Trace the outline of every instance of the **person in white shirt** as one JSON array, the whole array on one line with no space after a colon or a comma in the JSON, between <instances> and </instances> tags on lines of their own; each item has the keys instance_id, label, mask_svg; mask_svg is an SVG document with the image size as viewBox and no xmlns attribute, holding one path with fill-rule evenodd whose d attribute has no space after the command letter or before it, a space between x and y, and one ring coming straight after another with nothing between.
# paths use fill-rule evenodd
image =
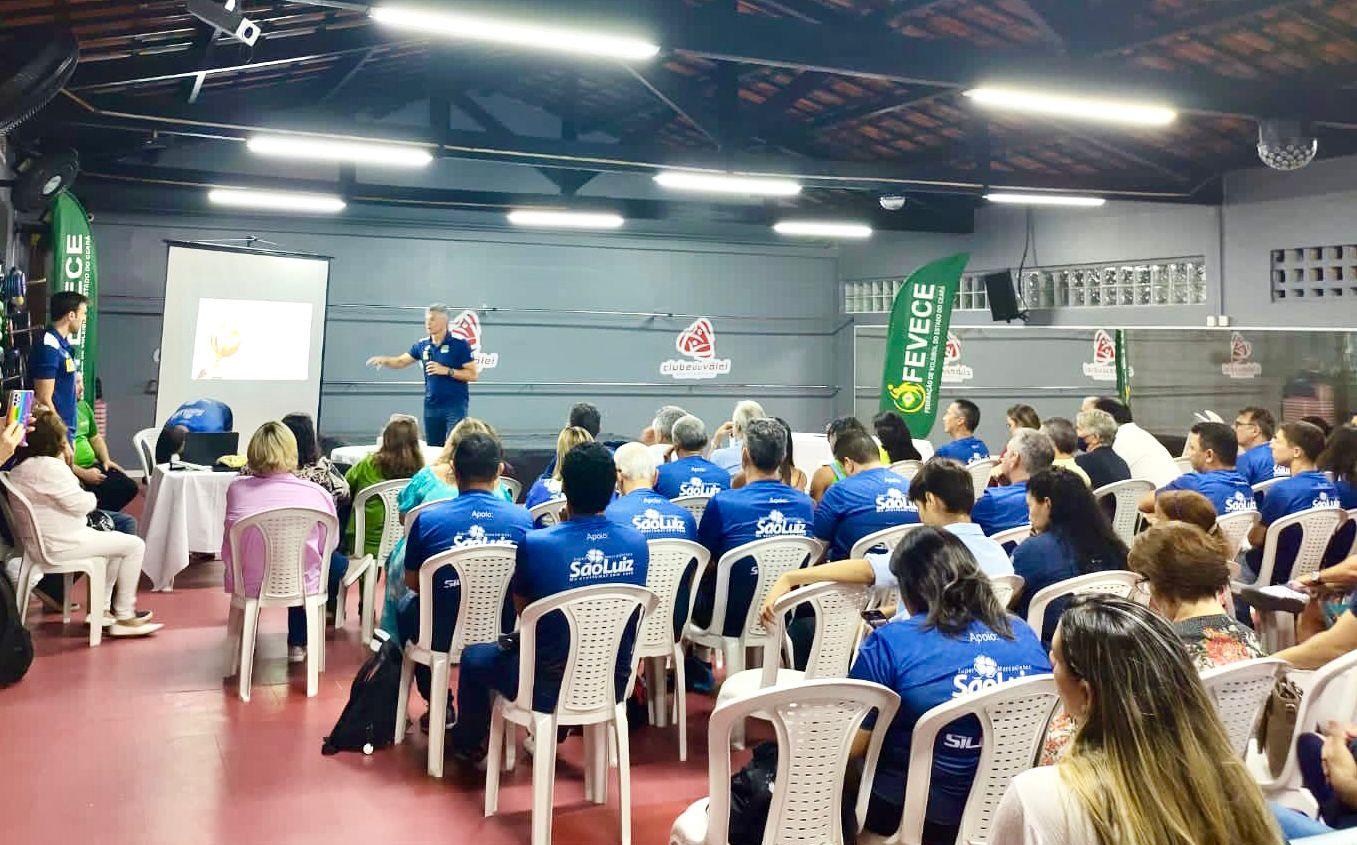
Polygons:
<instances>
[{"instance_id":1,"label":"person in white shirt","mask_svg":"<svg viewBox=\"0 0 1357 845\"><path fill-rule=\"evenodd\" d=\"M713 434L710 453L707 457L710 461L733 475L741 469L744 433L746 427L750 421L767 416L761 405L753 400L742 400L736 404L731 419L720 426ZM729 444L722 446L727 440Z\"/></svg>"},{"instance_id":2,"label":"person in white shirt","mask_svg":"<svg viewBox=\"0 0 1357 845\"><path fill-rule=\"evenodd\" d=\"M1157 488L1163 487L1183 473L1167 449L1149 432L1134 423L1130 409L1117 399L1110 397L1091 397L1085 401L1083 410L1101 409L1111 415L1118 424L1117 434L1112 444L1113 451L1123 459L1130 469L1132 478L1148 480Z\"/></svg>"}]
</instances>

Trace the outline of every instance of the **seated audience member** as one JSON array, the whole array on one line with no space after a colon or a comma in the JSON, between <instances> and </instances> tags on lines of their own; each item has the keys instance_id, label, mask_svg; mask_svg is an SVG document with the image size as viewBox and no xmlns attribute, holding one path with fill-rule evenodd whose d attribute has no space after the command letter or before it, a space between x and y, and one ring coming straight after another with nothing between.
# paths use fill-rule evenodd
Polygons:
<instances>
[{"instance_id":1,"label":"seated audience member","mask_svg":"<svg viewBox=\"0 0 1357 845\"><path fill-rule=\"evenodd\" d=\"M531 520L525 508L506 501L498 495L497 488L503 455L497 438L487 433L467 433L460 438L453 455L453 469L458 495L418 514L406 529L408 537L404 558L404 581L409 590L398 608L398 624L401 643L413 642L418 638L420 609L419 570L431 557L451 549L502 543L519 545L531 527ZM461 584L457 572L448 565L434 574L432 648L442 651L449 647L458 616ZM430 674L427 667L415 666L415 678L420 692L428 702L430 696ZM448 726L456 720L449 701ZM512 618L510 614L504 632L512 631Z\"/></svg>"},{"instance_id":2,"label":"seated audience member","mask_svg":"<svg viewBox=\"0 0 1357 845\"><path fill-rule=\"evenodd\" d=\"M581 587L609 584L645 585L649 556L645 537L633 529L610 522L603 513L613 495L616 477L613 455L601 444L586 442L570 450L559 463L569 519L552 527L527 533L518 546L512 589L513 602L520 613L533 602ZM471 645L463 651L457 691L458 717L449 737L454 756L466 762L484 759L489 732L492 695L496 692L512 699L518 692L519 651L516 642L507 648L497 643ZM549 615L537 625L533 710L547 712L555 709L569 641L567 622L558 614ZM620 649L615 674L616 699L621 703L631 674L633 637L628 633Z\"/></svg>"},{"instance_id":3,"label":"seated audience member","mask_svg":"<svg viewBox=\"0 0 1357 845\"><path fill-rule=\"evenodd\" d=\"M1092 572L1125 568L1127 549L1089 489L1079 477L1065 469L1052 467L1035 474L1026 487L1026 507L1030 514L1033 536L1015 548L1013 555L1014 572L1024 578L1024 588L1014 608L1015 613L1026 619L1032 597L1040 590L1057 582ZM1039 634L1048 635L1063 606L1062 599L1049 604L1043 629Z\"/></svg>"},{"instance_id":4,"label":"seated audience member","mask_svg":"<svg viewBox=\"0 0 1357 845\"><path fill-rule=\"evenodd\" d=\"M965 464L990 457L990 453L985 443L974 435L980 421L980 410L974 402L964 399L952 401L945 411L942 420L944 431L952 439L935 450L934 456L956 460Z\"/></svg>"},{"instance_id":5,"label":"seated audience member","mask_svg":"<svg viewBox=\"0 0 1357 845\"><path fill-rule=\"evenodd\" d=\"M654 486L655 492L669 499L692 496L711 496L730 487L730 474L703 456L708 443L705 427L700 419L692 415L685 415L674 422L671 430L674 447L671 460L659 467L657 480Z\"/></svg>"},{"instance_id":6,"label":"seated audience member","mask_svg":"<svg viewBox=\"0 0 1357 845\"><path fill-rule=\"evenodd\" d=\"M1266 409L1258 407L1247 407L1239 410L1233 425L1239 449L1236 468L1251 486L1276 477L1283 477L1289 474L1288 469L1276 462L1271 445L1277 426L1274 416Z\"/></svg>"},{"instance_id":7,"label":"seated audience member","mask_svg":"<svg viewBox=\"0 0 1357 845\"><path fill-rule=\"evenodd\" d=\"M1199 422L1192 426L1187 442L1185 455L1193 466L1193 472L1183 474L1158 490L1145 495L1139 502L1139 511L1146 513L1154 513L1156 496L1171 491L1183 490L1199 492L1210 501L1217 514L1222 515L1256 509L1253 492L1250 484L1235 469L1237 442L1234 432L1223 423Z\"/></svg>"},{"instance_id":8,"label":"seated audience member","mask_svg":"<svg viewBox=\"0 0 1357 845\"><path fill-rule=\"evenodd\" d=\"M70 447L65 424L55 411L42 406L35 408L26 445L19 449L16 464L9 474L9 481L32 507L34 520L48 553L55 562L98 556L107 557L107 587L105 616L102 623L111 637L141 637L159 630L163 625L150 622L151 612L136 613L136 592L141 573L145 547L142 539L119 532L104 532L88 527L87 517L98 508L95 494L82 489L69 465ZM4 451L11 450L12 427L6 431Z\"/></svg>"},{"instance_id":9,"label":"seated audience member","mask_svg":"<svg viewBox=\"0 0 1357 845\"><path fill-rule=\"evenodd\" d=\"M828 560L846 559L854 543L873 532L903 524L919 522L918 510L908 495L910 484L908 480L881 464L876 443L863 431L851 430L839 435L834 444L834 457L845 473L845 478L828 489L815 508L813 530L816 537L829 543Z\"/></svg>"},{"instance_id":10,"label":"seated audience member","mask_svg":"<svg viewBox=\"0 0 1357 845\"><path fill-rule=\"evenodd\" d=\"M810 536L813 519L813 504L807 495L784 484L779 476L786 446L786 429L774 419L764 418L751 421L745 431L743 470L748 483L743 487L719 493L710 500L698 525L698 541L711 552L711 561L699 585L692 616L699 628L714 627L712 617L714 607L717 564L721 556L731 549L756 540L788 536ZM757 583L757 572L751 558L732 565L725 619L719 627L726 635L735 636L742 625Z\"/></svg>"},{"instance_id":11,"label":"seated audience member","mask_svg":"<svg viewBox=\"0 0 1357 845\"><path fill-rule=\"evenodd\" d=\"M922 456L913 442L912 434L906 422L900 414L894 411L883 411L873 417L873 428L890 464L906 460L922 461Z\"/></svg>"},{"instance_id":12,"label":"seated audience member","mask_svg":"<svg viewBox=\"0 0 1357 845\"><path fill-rule=\"evenodd\" d=\"M376 451L365 456L350 468L344 477L355 501L366 488L383 481L410 478L424 466L418 423L412 416L398 414L392 416L382 431L380 446ZM385 506L381 498L374 495L364 506L365 534L362 540L361 554L376 554L380 546L384 526ZM350 518L346 529L342 547L347 551L355 548L356 519Z\"/></svg>"},{"instance_id":13,"label":"seated audience member","mask_svg":"<svg viewBox=\"0 0 1357 845\"><path fill-rule=\"evenodd\" d=\"M289 428L280 422L266 422L252 436L246 449L247 471L228 486L221 558L225 563L225 592L232 594L234 579L230 535L232 527L241 520L266 510L287 507L311 508L337 516L335 500L329 491L312 481L298 477L297 441ZM340 582L346 573L346 566L337 563L342 554L328 561L321 560L326 537L318 525L312 532L307 542L305 583L308 594L319 593L323 582L328 604L333 602ZM258 531L250 531L240 540L244 558L240 563L246 596L257 596L264 576L265 550L263 539ZM296 663L306 660L307 628L304 607L288 607L288 661Z\"/></svg>"},{"instance_id":14,"label":"seated audience member","mask_svg":"<svg viewBox=\"0 0 1357 845\"><path fill-rule=\"evenodd\" d=\"M1290 477L1279 481L1266 491L1259 509L1260 521L1250 532L1248 539L1252 547L1245 559L1255 575L1262 560L1262 553L1268 527L1283 517L1316 507L1339 507L1338 493L1334 484L1316 466L1316 460L1325 447L1323 433L1310 423L1292 422L1281 426L1273 437L1272 449L1275 462L1289 471ZM1288 579L1300 546L1300 526L1292 526L1279 537L1272 579L1272 584L1284 584Z\"/></svg>"},{"instance_id":15,"label":"seated audience member","mask_svg":"<svg viewBox=\"0 0 1357 845\"><path fill-rule=\"evenodd\" d=\"M1049 467L1054 459L1054 448L1049 437L1033 429L1021 428L1016 430L1006 447L998 469L1008 477L1011 483L1005 486L986 488L971 511L971 519L979 525L986 535L1025 524L1030 522L1027 505L1027 493L1028 479L1038 472Z\"/></svg>"},{"instance_id":16,"label":"seated audience member","mask_svg":"<svg viewBox=\"0 0 1357 845\"><path fill-rule=\"evenodd\" d=\"M745 428L750 421L767 416L760 404L751 400L742 400L736 404L730 420L722 424L713 435L711 452L708 457L715 464L725 470L733 476L742 466L743 441Z\"/></svg>"},{"instance_id":17,"label":"seated audience member","mask_svg":"<svg viewBox=\"0 0 1357 845\"><path fill-rule=\"evenodd\" d=\"M561 430L557 439L555 468L550 476L539 477L530 488L524 498L524 506L529 509L562 495L561 459L572 449L581 444L593 441L592 435L580 427L568 427Z\"/></svg>"},{"instance_id":18,"label":"seated audience member","mask_svg":"<svg viewBox=\"0 0 1357 845\"><path fill-rule=\"evenodd\" d=\"M821 466L812 475L809 492L811 499L818 503L831 485L846 477L843 469L835 459ZM844 432L855 430L866 433L866 428L855 416L835 418L826 427L827 444L832 452L836 441Z\"/></svg>"},{"instance_id":19,"label":"seated audience member","mask_svg":"<svg viewBox=\"0 0 1357 845\"><path fill-rule=\"evenodd\" d=\"M654 454L657 464L663 464L671 460L673 449L672 427L677 420L688 415L687 411L677 406L667 405L660 408L648 429L651 433L650 438L646 440L643 432L643 440Z\"/></svg>"},{"instance_id":20,"label":"seated audience member","mask_svg":"<svg viewBox=\"0 0 1357 845\"><path fill-rule=\"evenodd\" d=\"M1050 651L1056 684L1064 709L1079 725L1067 754L1054 766L1037 767L1016 775L998 808L989 835L989 845L1040 845L1044 843L1194 845L1275 845L1279 840L1277 825L1242 760L1235 755L1213 703L1172 626L1151 610L1128 600L1098 595L1075 598L1062 618Z\"/></svg>"},{"instance_id":21,"label":"seated audience member","mask_svg":"<svg viewBox=\"0 0 1357 845\"><path fill-rule=\"evenodd\" d=\"M1357 426L1343 425L1335 429L1329 437L1326 447L1317 460L1317 469L1332 476L1341 507L1349 512L1357 508ZM1339 563L1354 546L1354 540L1357 535L1357 520L1350 520L1339 528L1330 544L1324 563L1326 567Z\"/></svg>"},{"instance_id":22,"label":"seated audience member","mask_svg":"<svg viewBox=\"0 0 1357 845\"><path fill-rule=\"evenodd\" d=\"M784 419L780 417L773 417L783 428L786 434L785 441L786 450L778 474L780 480L785 484L799 491L806 491L809 482L804 472L795 466L794 459L794 442L790 424ZM746 482L743 470L737 470L732 477L731 489L738 489L744 486Z\"/></svg>"},{"instance_id":23,"label":"seated audience member","mask_svg":"<svg viewBox=\"0 0 1357 845\"><path fill-rule=\"evenodd\" d=\"M584 429L594 440L598 440L601 429L601 414L598 408L591 403L581 402L572 406L568 418L567 427L578 427ZM553 477L557 461L557 457L553 454L541 474L542 477Z\"/></svg>"},{"instance_id":24,"label":"seated audience member","mask_svg":"<svg viewBox=\"0 0 1357 845\"><path fill-rule=\"evenodd\" d=\"M77 425L74 438L72 467L75 474L82 484L96 496L99 509L110 512L119 512L135 497L138 489L136 482L127 476L121 466L111 459L106 442L96 425L93 409L87 402L81 400L77 402ZM135 522L130 533L135 533Z\"/></svg>"},{"instance_id":25,"label":"seated audience member","mask_svg":"<svg viewBox=\"0 0 1357 845\"><path fill-rule=\"evenodd\" d=\"M950 532L924 526L908 534L895 549L890 561L909 617L892 620L866 637L848 677L882 684L900 694L900 706L889 729L877 762L864 828L883 837L894 834L900 824L914 728L920 717L932 708L961 695L1022 677L1050 672L1050 664L1038 638L1024 622L1007 614L963 542ZM973 716L948 725L936 742L923 833L923 842L953 842L969 794L981 748L981 727ZM857 754L864 752L873 719L869 716L852 747Z\"/></svg>"},{"instance_id":26,"label":"seated audience member","mask_svg":"<svg viewBox=\"0 0 1357 845\"><path fill-rule=\"evenodd\" d=\"M1302 733L1297 739L1297 758L1303 786L1310 791L1319 806L1320 817L1327 826L1338 830L1357 828L1357 760L1352 749L1357 738L1357 724L1332 722L1324 725L1320 733Z\"/></svg>"},{"instance_id":27,"label":"seated audience member","mask_svg":"<svg viewBox=\"0 0 1357 845\"><path fill-rule=\"evenodd\" d=\"M1098 397L1096 401L1096 408L1110 414L1119 426L1111 448L1127 463L1132 478L1147 479L1158 488L1167 484L1182 473L1167 449L1149 432L1134 423L1130 409L1119 400L1109 397Z\"/></svg>"},{"instance_id":28,"label":"seated audience member","mask_svg":"<svg viewBox=\"0 0 1357 845\"><path fill-rule=\"evenodd\" d=\"M298 467L292 472L300 478L315 483L327 491L334 501L336 512L342 526L347 523L351 507L351 497L349 487L342 474L320 451L316 430L311 416L303 412L295 412L284 416L281 422L293 435L297 445ZM332 618L334 614L334 602L337 595L334 580L348 575L349 561L346 548L336 548L330 563L331 587L327 604L327 612Z\"/></svg>"},{"instance_id":29,"label":"seated audience member","mask_svg":"<svg viewBox=\"0 0 1357 845\"><path fill-rule=\"evenodd\" d=\"M1116 421L1104 411L1095 409L1080 412L1076 418L1076 433L1084 445L1084 453L1075 457L1075 462L1088 476L1091 487L1096 490L1106 485L1131 478L1130 470L1125 461L1111 448L1117 432Z\"/></svg>"},{"instance_id":30,"label":"seated audience member","mask_svg":"<svg viewBox=\"0 0 1357 845\"><path fill-rule=\"evenodd\" d=\"M1040 419L1038 414L1032 406L1023 403L1019 403L1007 408L1005 420L1010 436L1020 429L1040 430Z\"/></svg>"},{"instance_id":31,"label":"seated audience member","mask_svg":"<svg viewBox=\"0 0 1357 845\"><path fill-rule=\"evenodd\" d=\"M1188 490L1173 490L1163 492L1156 496L1153 524L1160 524L1171 521L1185 522L1197 526L1214 539L1221 540L1221 533L1217 523L1217 514L1209 499L1197 492Z\"/></svg>"},{"instance_id":32,"label":"seated audience member","mask_svg":"<svg viewBox=\"0 0 1357 845\"><path fill-rule=\"evenodd\" d=\"M696 540L696 522L690 512L654 491L657 469L653 456L643 444L632 442L619 447L614 455L616 467L618 488L621 494L606 507L605 516L613 522L634 528L649 539L672 538L690 540Z\"/></svg>"},{"instance_id":33,"label":"seated audience member","mask_svg":"<svg viewBox=\"0 0 1357 845\"><path fill-rule=\"evenodd\" d=\"M173 456L181 452L187 435L191 433L213 433L233 431L233 415L230 407L217 400L204 398L184 403L170 416L163 426L155 447L155 464L168 463Z\"/></svg>"},{"instance_id":34,"label":"seated audience member","mask_svg":"<svg viewBox=\"0 0 1357 845\"><path fill-rule=\"evenodd\" d=\"M1315 415L1307 415L1299 418L1300 422L1307 422L1315 426L1320 429L1327 439L1333 432L1333 424L1321 416Z\"/></svg>"},{"instance_id":35,"label":"seated audience member","mask_svg":"<svg viewBox=\"0 0 1357 845\"><path fill-rule=\"evenodd\" d=\"M1045 434L1051 439L1055 455L1052 465L1064 468L1078 475L1091 487L1093 482L1083 468L1079 466L1074 456L1078 449L1078 436L1073 424L1067 419L1060 417L1051 417L1044 421L1039 429L1041 433Z\"/></svg>"}]
</instances>

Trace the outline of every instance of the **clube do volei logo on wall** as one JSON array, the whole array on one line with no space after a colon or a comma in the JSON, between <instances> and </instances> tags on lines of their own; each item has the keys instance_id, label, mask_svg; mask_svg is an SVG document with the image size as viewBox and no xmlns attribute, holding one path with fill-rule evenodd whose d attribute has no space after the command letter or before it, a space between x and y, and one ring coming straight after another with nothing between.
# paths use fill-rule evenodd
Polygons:
<instances>
[{"instance_id":1,"label":"clube do volei logo on wall","mask_svg":"<svg viewBox=\"0 0 1357 845\"><path fill-rule=\"evenodd\" d=\"M1082 363L1082 371L1085 376L1096 381L1106 381L1113 382L1117 381L1117 353L1115 341L1110 333L1102 328L1095 332L1093 340L1093 361ZM1129 368L1129 374L1134 375L1134 368Z\"/></svg>"},{"instance_id":2,"label":"clube do volei logo on wall","mask_svg":"<svg viewBox=\"0 0 1357 845\"><path fill-rule=\"evenodd\" d=\"M482 351L481 345L482 337L482 329L477 313L470 310L464 310L451 321L449 328L449 334L466 340L472 349L474 359L479 368L483 370L496 367L498 363L498 353L490 353Z\"/></svg>"},{"instance_id":3,"label":"clube do volei logo on wall","mask_svg":"<svg viewBox=\"0 0 1357 845\"><path fill-rule=\"evenodd\" d=\"M717 359L715 333L711 321L706 317L699 317L676 337L675 349L686 358L665 360L660 365L660 373L681 380L714 378L719 375L728 375L731 371L731 359Z\"/></svg>"},{"instance_id":4,"label":"clube do volei logo on wall","mask_svg":"<svg viewBox=\"0 0 1357 845\"><path fill-rule=\"evenodd\" d=\"M959 337L955 333L948 331L945 348L944 363L941 376L942 383L955 384L971 380L974 376L974 370L969 366L961 363L962 345Z\"/></svg>"},{"instance_id":5,"label":"clube do volei logo on wall","mask_svg":"<svg viewBox=\"0 0 1357 845\"><path fill-rule=\"evenodd\" d=\"M1261 375L1262 365L1252 360L1253 346L1237 331L1230 334L1230 358L1228 362L1221 364L1221 373L1232 379L1252 379Z\"/></svg>"}]
</instances>

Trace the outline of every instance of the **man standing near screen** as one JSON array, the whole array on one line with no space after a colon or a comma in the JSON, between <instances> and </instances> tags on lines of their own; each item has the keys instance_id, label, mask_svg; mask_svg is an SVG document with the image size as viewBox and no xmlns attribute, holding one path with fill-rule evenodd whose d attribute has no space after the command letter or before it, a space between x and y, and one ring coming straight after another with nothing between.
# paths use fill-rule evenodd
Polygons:
<instances>
[{"instance_id":1,"label":"man standing near screen","mask_svg":"<svg viewBox=\"0 0 1357 845\"><path fill-rule=\"evenodd\" d=\"M418 361L423 364L425 389L424 404L424 427L428 445L442 447L449 431L467 414L469 402L469 383L478 380L478 370L470 344L465 339L451 335L448 330L450 317L447 305L433 304L426 309L425 327L429 335L414 343L409 351L396 356L373 356L366 361L370 367L402 369Z\"/></svg>"}]
</instances>

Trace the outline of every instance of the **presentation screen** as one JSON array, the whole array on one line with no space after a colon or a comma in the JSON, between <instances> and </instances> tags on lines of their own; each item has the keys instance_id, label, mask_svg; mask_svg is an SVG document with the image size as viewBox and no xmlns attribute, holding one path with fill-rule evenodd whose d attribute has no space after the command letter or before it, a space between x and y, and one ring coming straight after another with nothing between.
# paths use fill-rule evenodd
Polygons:
<instances>
[{"instance_id":1,"label":"presentation screen","mask_svg":"<svg viewBox=\"0 0 1357 845\"><path fill-rule=\"evenodd\" d=\"M205 397L225 402L233 411L235 430L242 433L241 448L259 423L299 410L318 416L329 266L326 258L203 245L169 243L156 416L157 427L184 402Z\"/></svg>"}]
</instances>

